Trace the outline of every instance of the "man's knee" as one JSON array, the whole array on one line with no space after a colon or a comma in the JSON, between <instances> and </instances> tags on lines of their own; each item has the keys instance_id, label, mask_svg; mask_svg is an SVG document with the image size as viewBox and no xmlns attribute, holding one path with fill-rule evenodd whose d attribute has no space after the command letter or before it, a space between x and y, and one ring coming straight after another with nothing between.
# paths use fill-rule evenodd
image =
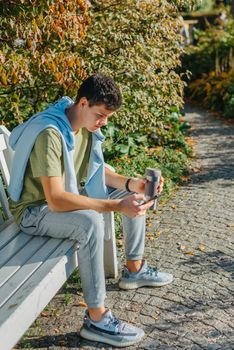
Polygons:
<instances>
[{"instance_id":1,"label":"man's knee","mask_svg":"<svg viewBox=\"0 0 234 350\"><path fill-rule=\"evenodd\" d=\"M102 240L104 237L104 222L103 215L93 210L87 210L83 212L82 222L80 222L80 227L81 225L83 229L86 234L85 236L87 240L90 240L91 238L95 240Z\"/></svg>"}]
</instances>

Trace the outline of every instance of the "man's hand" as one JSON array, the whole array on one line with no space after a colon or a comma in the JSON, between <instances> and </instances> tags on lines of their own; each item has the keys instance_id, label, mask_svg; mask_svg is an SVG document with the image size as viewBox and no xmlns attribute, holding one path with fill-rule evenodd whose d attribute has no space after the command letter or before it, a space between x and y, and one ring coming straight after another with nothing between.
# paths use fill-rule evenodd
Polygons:
<instances>
[{"instance_id":1,"label":"man's hand","mask_svg":"<svg viewBox=\"0 0 234 350\"><path fill-rule=\"evenodd\" d=\"M132 178L129 184L129 189L133 192L140 193L144 194L145 192L145 185L147 181L146 179ZM161 175L160 181L158 187L158 194L162 194L161 193L163 189L164 181L164 179Z\"/></svg>"},{"instance_id":2,"label":"man's hand","mask_svg":"<svg viewBox=\"0 0 234 350\"><path fill-rule=\"evenodd\" d=\"M140 193L144 194L145 193L145 189L146 179L132 178L131 179L129 185L129 189L133 192Z\"/></svg>"},{"instance_id":3,"label":"man's hand","mask_svg":"<svg viewBox=\"0 0 234 350\"><path fill-rule=\"evenodd\" d=\"M145 214L146 210L150 208L153 204L153 201L151 201L145 204L140 204L139 201L145 200L145 198L143 194L134 194L125 198L120 201L120 211L127 216L132 218L140 216Z\"/></svg>"},{"instance_id":4,"label":"man's hand","mask_svg":"<svg viewBox=\"0 0 234 350\"><path fill-rule=\"evenodd\" d=\"M162 193L164 184L164 179L161 175L160 180L157 190L158 190L158 194L160 195Z\"/></svg>"}]
</instances>

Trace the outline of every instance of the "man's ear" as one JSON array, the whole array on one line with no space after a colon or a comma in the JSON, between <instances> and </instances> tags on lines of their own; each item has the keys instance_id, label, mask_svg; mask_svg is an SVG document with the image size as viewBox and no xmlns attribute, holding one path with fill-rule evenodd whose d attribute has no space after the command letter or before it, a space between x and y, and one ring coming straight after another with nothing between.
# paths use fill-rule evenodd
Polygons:
<instances>
[{"instance_id":1,"label":"man's ear","mask_svg":"<svg viewBox=\"0 0 234 350\"><path fill-rule=\"evenodd\" d=\"M87 98L86 97L82 97L79 102L80 103L78 103L80 107L84 107L88 105L89 104Z\"/></svg>"}]
</instances>

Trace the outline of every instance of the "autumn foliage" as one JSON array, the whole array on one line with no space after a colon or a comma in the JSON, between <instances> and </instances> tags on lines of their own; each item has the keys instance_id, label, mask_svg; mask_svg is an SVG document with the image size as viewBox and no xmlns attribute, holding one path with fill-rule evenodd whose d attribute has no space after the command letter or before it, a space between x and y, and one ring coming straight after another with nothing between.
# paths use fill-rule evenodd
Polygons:
<instances>
[{"instance_id":1,"label":"autumn foliage","mask_svg":"<svg viewBox=\"0 0 234 350\"><path fill-rule=\"evenodd\" d=\"M101 71L114 77L121 87L124 97L124 106L117 115L116 122L132 130L141 128L145 126L155 125L175 107L180 108L183 103L183 92L184 84L177 70L180 63L181 50L180 45L180 25L177 19L178 8L195 2L157 0L153 1L121 0L117 1L109 0L103 1L95 0L90 2L83 0L11 0L6 2L1 2L1 25L4 29L0 54L1 66L1 86L0 90L1 102L3 106L2 122L10 128L27 118L64 94L74 97L81 80L94 72Z\"/></svg>"},{"instance_id":2,"label":"autumn foliage","mask_svg":"<svg viewBox=\"0 0 234 350\"><path fill-rule=\"evenodd\" d=\"M76 50L77 46L84 37L86 32L87 26L90 22L90 18L88 14L88 5L85 1L79 0L76 1L72 0L61 1L51 0L46 1L30 0L22 0L18 1L1 2L1 24L4 29L0 56L1 64L1 99L4 103L3 122L7 124L9 123L13 125L21 121L31 113L34 113L44 101L51 101L64 92L78 87L78 81L85 76L82 58Z\"/></svg>"}]
</instances>

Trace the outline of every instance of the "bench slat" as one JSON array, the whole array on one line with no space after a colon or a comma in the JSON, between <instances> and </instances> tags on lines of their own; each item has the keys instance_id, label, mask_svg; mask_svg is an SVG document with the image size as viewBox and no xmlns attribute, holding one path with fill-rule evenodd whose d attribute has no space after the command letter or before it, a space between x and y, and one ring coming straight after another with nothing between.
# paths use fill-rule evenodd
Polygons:
<instances>
[{"instance_id":1,"label":"bench slat","mask_svg":"<svg viewBox=\"0 0 234 350\"><path fill-rule=\"evenodd\" d=\"M6 149L7 147L4 136L3 134L0 134L0 152Z\"/></svg>"},{"instance_id":2,"label":"bench slat","mask_svg":"<svg viewBox=\"0 0 234 350\"><path fill-rule=\"evenodd\" d=\"M2 134L0 134L0 169L5 183L9 186L10 179L10 175L8 166L6 161L5 158L3 151L7 149L7 145L5 141L4 135Z\"/></svg>"},{"instance_id":3,"label":"bench slat","mask_svg":"<svg viewBox=\"0 0 234 350\"><path fill-rule=\"evenodd\" d=\"M16 224L15 222L14 222L4 227L6 225L1 225L0 230L0 249L4 247L7 243L15 237L16 237L17 234L19 234L19 228Z\"/></svg>"},{"instance_id":4,"label":"bench slat","mask_svg":"<svg viewBox=\"0 0 234 350\"><path fill-rule=\"evenodd\" d=\"M15 255L0 269L0 287L13 275L17 272L16 271L20 269L40 248L46 244L49 239L50 238L39 237L35 237L30 241L29 241L27 245L26 245Z\"/></svg>"},{"instance_id":5,"label":"bench slat","mask_svg":"<svg viewBox=\"0 0 234 350\"><path fill-rule=\"evenodd\" d=\"M4 212L7 217L8 218L12 217L12 215L9 209L8 201L4 188L1 178L1 175L0 178L0 202L2 206Z\"/></svg>"},{"instance_id":6,"label":"bench slat","mask_svg":"<svg viewBox=\"0 0 234 350\"><path fill-rule=\"evenodd\" d=\"M3 152L0 151L0 168L4 181L5 182L7 186L9 186L10 180L10 176L8 168L4 157ZM0 135L0 136L4 136L2 135Z\"/></svg>"},{"instance_id":7,"label":"bench slat","mask_svg":"<svg viewBox=\"0 0 234 350\"><path fill-rule=\"evenodd\" d=\"M4 350L10 350L53 297L77 266L77 255L74 242L65 240L54 252L26 282L21 287L14 295L11 299L6 302L0 309L0 333L1 345Z\"/></svg>"},{"instance_id":8,"label":"bench slat","mask_svg":"<svg viewBox=\"0 0 234 350\"><path fill-rule=\"evenodd\" d=\"M11 133L10 132L4 125L0 125L0 134L3 134L4 136L7 147L7 149L3 151L8 168L9 172L10 171L12 163L12 159L13 159L14 152L9 145L9 138Z\"/></svg>"},{"instance_id":9,"label":"bench slat","mask_svg":"<svg viewBox=\"0 0 234 350\"><path fill-rule=\"evenodd\" d=\"M29 261L18 270L17 273L10 278L7 283L0 288L0 311L2 307L12 295L23 285L25 281L27 281L30 277L46 260L46 259L50 259L50 255L55 251L62 242L61 240L50 239L45 247L44 246L39 249L29 260Z\"/></svg>"},{"instance_id":10,"label":"bench slat","mask_svg":"<svg viewBox=\"0 0 234 350\"><path fill-rule=\"evenodd\" d=\"M12 241L11 239L10 243L0 250L0 267L8 262L8 260L12 258L15 254L17 254L20 249L24 247L32 238L32 236L23 233L19 235L17 235Z\"/></svg>"}]
</instances>

